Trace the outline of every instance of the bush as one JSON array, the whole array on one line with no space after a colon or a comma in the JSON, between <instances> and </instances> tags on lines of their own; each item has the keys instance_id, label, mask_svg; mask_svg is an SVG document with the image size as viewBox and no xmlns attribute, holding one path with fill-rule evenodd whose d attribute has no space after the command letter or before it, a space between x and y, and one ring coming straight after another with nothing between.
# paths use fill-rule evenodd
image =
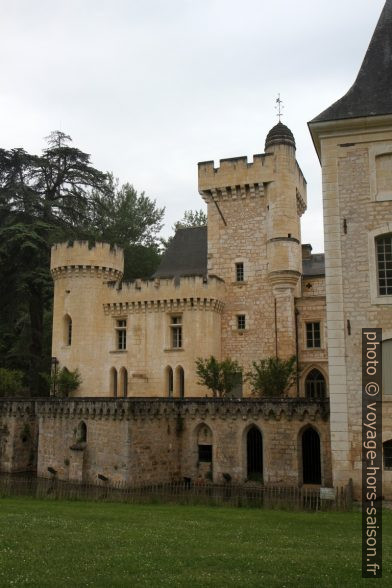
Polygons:
<instances>
[{"instance_id":1,"label":"bush","mask_svg":"<svg viewBox=\"0 0 392 588\"><path fill-rule=\"evenodd\" d=\"M228 358L221 362L218 361L213 355L208 359L197 358L196 363L196 372L199 377L199 384L203 385L212 390L214 397L226 397L230 395L238 381L238 377L242 375L242 367L235 361Z\"/></svg>"},{"instance_id":2,"label":"bush","mask_svg":"<svg viewBox=\"0 0 392 588\"><path fill-rule=\"evenodd\" d=\"M254 394L266 397L282 397L296 381L297 370L296 357L292 356L289 360L283 360L279 358L273 357L266 358L253 363L253 369L246 375L249 381Z\"/></svg>"},{"instance_id":3,"label":"bush","mask_svg":"<svg viewBox=\"0 0 392 588\"><path fill-rule=\"evenodd\" d=\"M53 394L62 397L68 397L73 392L78 389L82 382L80 372L76 369L72 371L67 369L65 366L56 372L52 372L52 374L42 374L48 383Z\"/></svg>"},{"instance_id":4,"label":"bush","mask_svg":"<svg viewBox=\"0 0 392 588\"><path fill-rule=\"evenodd\" d=\"M18 370L12 370L4 368L0 368L0 397L9 397L21 395L23 392L23 373Z\"/></svg>"}]
</instances>

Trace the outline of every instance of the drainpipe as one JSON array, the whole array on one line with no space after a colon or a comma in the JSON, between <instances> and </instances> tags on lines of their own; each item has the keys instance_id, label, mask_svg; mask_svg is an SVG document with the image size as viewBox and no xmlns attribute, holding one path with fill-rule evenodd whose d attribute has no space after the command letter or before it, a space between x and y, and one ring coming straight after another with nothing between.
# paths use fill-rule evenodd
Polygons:
<instances>
[{"instance_id":1,"label":"drainpipe","mask_svg":"<svg viewBox=\"0 0 392 588\"><path fill-rule=\"evenodd\" d=\"M299 374L299 351L298 330L298 320L299 312L298 308L295 308L295 334L296 356L296 379L297 397L301 396L300 395Z\"/></svg>"}]
</instances>

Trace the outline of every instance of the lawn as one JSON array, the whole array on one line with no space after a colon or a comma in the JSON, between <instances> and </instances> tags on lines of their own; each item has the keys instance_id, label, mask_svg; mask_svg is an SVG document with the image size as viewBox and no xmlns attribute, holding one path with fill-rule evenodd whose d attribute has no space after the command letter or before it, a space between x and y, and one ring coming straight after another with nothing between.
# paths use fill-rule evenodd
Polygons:
<instances>
[{"instance_id":1,"label":"lawn","mask_svg":"<svg viewBox=\"0 0 392 588\"><path fill-rule=\"evenodd\" d=\"M304 587L323 588L368 585L375 580L361 580L361 517L359 513L297 513L233 508L111 504L87 502L45 501L22 498L0 499L0 588L26 586L30 588L124 587L147 588L171 587L200 588ZM384 579L376 582L377 586L392 586L392 511L384 513Z\"/></svg>"}]
</instances>

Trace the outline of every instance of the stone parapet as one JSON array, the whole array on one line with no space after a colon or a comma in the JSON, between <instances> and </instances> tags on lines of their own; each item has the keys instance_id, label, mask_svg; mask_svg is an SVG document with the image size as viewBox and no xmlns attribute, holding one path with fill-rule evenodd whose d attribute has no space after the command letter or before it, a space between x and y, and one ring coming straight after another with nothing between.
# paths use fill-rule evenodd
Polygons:
<instances>
[{"instance_id":1,"label":"stone parapet","mask_svg":"<svg viewBox=\"0 0 392 588\"><path fill-rule=\"evenodd\" d=\"M196 398L183 399L153 398L101 399L92 397L88 398L58 399L38 399L33 402L37 416L49 418L116 419L134 419L189 418L248 419L282 420L282 419L302 421L306 419L314 420L319 419L326 421L329 415L329 400L312 400L301 398L224 400L226 399ZM16 406L12 410L17 410L18 402L6 401L7 405L11 403ZM0 406L5 402L0 400Z\"/></svg>"},{"instance_id":2,"label":"stone parapet","mask_svg":"<svg viewBox=\"0 0 392 588\"><path fill-rule=\"evenodd\" d=\"M93 246L89 246L88 242L82 241L77 242L69 243L68 242L55 244L52 248L51 253L51 264L50 269L54 278L67 274L72 268L77 270L82 273L88 269L100 270L99 273L109 273L117 279L121 277L123 273L124 263L123 249L116 247L112 247L106 243L97 243Z\"/></svg>"}]
</instances>

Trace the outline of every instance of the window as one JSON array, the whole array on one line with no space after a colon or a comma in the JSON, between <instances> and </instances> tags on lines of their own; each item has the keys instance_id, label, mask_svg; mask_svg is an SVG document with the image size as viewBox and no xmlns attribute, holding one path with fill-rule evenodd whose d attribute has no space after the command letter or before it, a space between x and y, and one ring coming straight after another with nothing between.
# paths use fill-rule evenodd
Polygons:
<instances>
[{"instance_id":1,"label":"window","mask_svg":"<svg viewBox=\"0 0 392 588\"><path fill-rule=\"evenodd\" d=\"M238 330L245 330L246 328L246 316L244 315L237 315L237 326Z\"/></svg>"},{"instance_id":2,"label":"window","mask_svg":"<svg viewBox=\"0 0 392 588\"><path fill-rule=\"evenodd\" d=\"M64 321L65 333L65 343L67 346L71 346L72 340L72 320L70 316L66 314Z\"/></svg>"},{"instance_id":3,"label":"window","mask_svg":"<svg viewBox=\"0 0 392 588\"><path fill-rule=\"evenodd\" d=\"M77 431L77 443L86 443L87 439L87 427L83 420L81 421L78 426Z\"/></svg>"},{"instance_id":4,"label":"window","mask_svg":"<svg viewBox=\"0 0 392 588\"><path fill-rule=\"evenodd\" d=\"M180 398L184 398L185 394L185 375L184 370L181 366L177 366L176 371L176 395Z\"/></svg>"},{"instance_id":5,"label":"window","mask_svg":"<svg viewBox=\"0 0 392 588\"><path fill-rule=\"evenodd\" d=\"M167 393L169 397L173 397L174 385L173 369L169 366L166 369L167 392Z\"/></svg>"},{"instance_id":6,"label":"window","mask_svg":"<svg viewBox=\"0 0 392 588\"><path fill-rule=\"evenodd\" d=\"M126 325L127 321L124 319L120 319L122 320L117 320L116 332L117 342L117 349L120 350L126 350Z\"/></svg>"},{"instance_id":7,"label":"window","mask_svg":"<svg viewBox=\"0 0 392 588\"><path fill-rule=\"evenodd\" d=\"M389 440L385 442L383 444L384 466L384 469L388 470L392 470L392 440Z\"/></svg>"},{"instance_id":8,"label":"window","mask_svg":"<svg viewBox=\"0 0 392 588\"><path fill-rule=\"evenodd\" d=\"M244 264L243 262L239 262L235 264L236 272L236 281L239 282L243 282L244 280Z\"/></svg>"},{"instance_id":9,"label":"window","mask_svg":"<svg viewBox=\"0 0 392 588\"><path fill-rule=\"evenodd\" d=\"M204 462L211 463L212 461L212 445L208 445L200 444L198 446L198 458L199 462Z\"/></svg>"},{"instance_id":10,"label":"window","mask_svg":"<svg viewBox=\"0 0 392 588\"><path fill-rule=\"evenodd\" d=\"M306 378L305 383L305 391L307 399L321 399L325 398L326 388L325 379L321 372L317 369L312 369Z\"/></svg>"},{"instance_id":11,"label":"window","mask_svg":"<svg viewBox=\"0 0 392 588\"><path fill-rule=\"evenodd\" d=\"M126 398L128 394L128 373L126 369L122 368L120 371L120 377L121 385L120 383L122 395L125 399Z\"/></svg>"},{"instance_id":12,"label":"window","mask_svg":"<svg viewBox=\"0 0 392 588\"><path fill-rule=\"evenodd\" d=\"M320 322L313 322L311 323L306 323L306 340L307 348L321 348Z\"/></svg>"},{"instance_id":13,"label":"window","mask_svg":"<svg viewBox=\"0 0 392 588\"><path fill-rule=\"evenodd\" d=\"M170 329L171 331L171 345L173 349L182 348L182 316L172 316L171 319Z\"/></svg>"},{"instance_id":14,"label":"window","mask_svg":"<svg viewBox=\"0 0 392 588\"><path fill-rule=\"evenodd\" d=\"M376 252L377 258L378 280L379 295L382 296L392 295L392 234L384 235L376 239Z\"/></svg>"},{"instance_id":15,"label":"window","mask_svg":"<svg viewBox=\"0 0 392 588\"><path fill-rule=\"evenodd\" d=\"M117 396L117 380L118 380L116 368L111 368L110 373L110 388L111 396L116 398Z\"/></svg>"}]
</instances>

